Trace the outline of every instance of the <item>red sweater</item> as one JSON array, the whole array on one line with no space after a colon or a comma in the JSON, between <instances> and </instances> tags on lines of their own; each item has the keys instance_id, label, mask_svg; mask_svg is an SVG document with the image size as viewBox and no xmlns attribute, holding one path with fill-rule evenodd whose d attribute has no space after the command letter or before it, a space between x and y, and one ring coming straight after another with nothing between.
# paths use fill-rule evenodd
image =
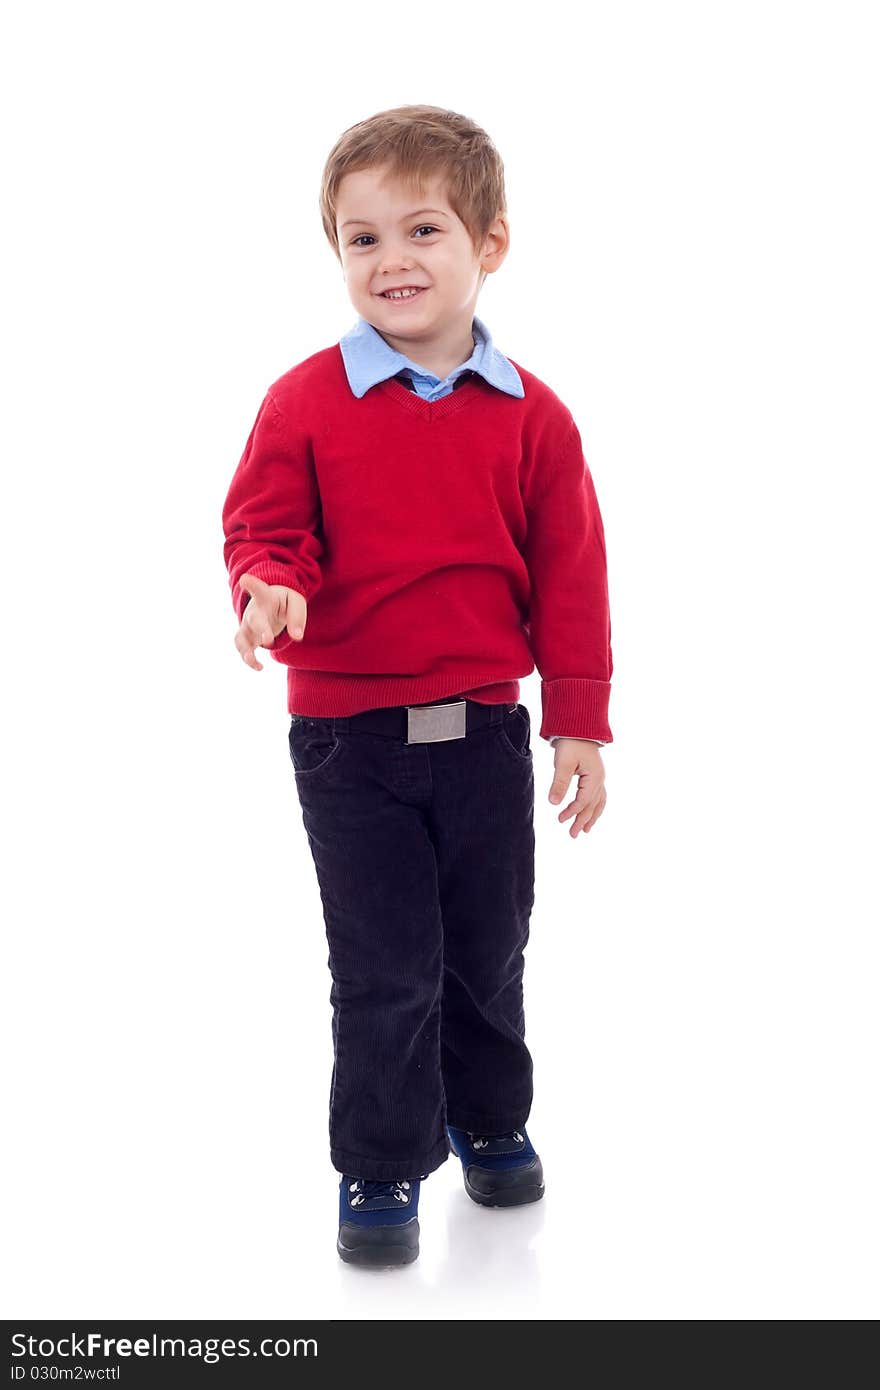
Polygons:
<instances>
[{"instance_id":1,"label":"red sweater","mask_svg":"<svg viewBox=\"0 0 880 1390\"><path fill-rule=\"evenodd\" d=\"M459 693L485 703L519 700L519 679L538 668L542 682L542 738L557 734L612 742L608 716L612 662L605 544L601 515L578 429L568 409L546 384L514 362L526 392L522 400L497 389L476 374L446 397L430 403L391 377L358 398L351 392L338 344L307 357L272 384L264 398L223 504L224 554L238 619L250 599L237 583L244 572L300 591L309 604L305 634L301 642L279 633L270 654L288 668L288 712L320 717L354 714L370 707L423 703Z\"/></svg>"}]
</instances>

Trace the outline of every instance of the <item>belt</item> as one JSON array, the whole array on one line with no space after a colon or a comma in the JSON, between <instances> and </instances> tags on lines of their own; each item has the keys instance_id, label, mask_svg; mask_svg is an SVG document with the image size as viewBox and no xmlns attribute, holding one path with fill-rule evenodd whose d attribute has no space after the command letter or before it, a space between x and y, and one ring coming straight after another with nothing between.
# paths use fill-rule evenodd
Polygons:
<instances>
[{"instance_id":1,"label":"belt","mask_svg":"<svg viewBox=\"0 0 880 1390\"><path fill-rule=\"evenodd\" d=\"M407 743L435 742L463 738L471 731L502 720L505 712L516 709L516 704L507 702L487 704L453 696L435 703L423 705L409 705L370 709L353 715L316 718L295 714L290 717L296 723L331 725L338 732L364 731L402 739Z\"/></svg>"}]
</instances>

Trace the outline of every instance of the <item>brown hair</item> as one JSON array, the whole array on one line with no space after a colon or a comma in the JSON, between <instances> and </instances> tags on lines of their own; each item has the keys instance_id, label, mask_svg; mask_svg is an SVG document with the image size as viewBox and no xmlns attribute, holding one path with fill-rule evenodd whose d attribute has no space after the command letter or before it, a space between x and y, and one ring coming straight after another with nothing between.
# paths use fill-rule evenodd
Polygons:
<instances>
[{"instance_id":1,"label":"brown hair","mask_svg":"<svg viewBox=\"0 0 880 1390\"><path fill-rule=\"evenodd\" d=\"M477 254L481 250L485 237L498 215L507 215L503 161L487 133L469 118L438 106L413 104L382 111L350 127L340 136L327 159L321 182L319 206L325 232L337 258L341 259L336 227L336 203L340 182L347 173L388 166L390 174L409 184L417 194L425 191L424 182L440 175L445 181L447 200L467 229Z\"/></svg>"}]
</instances>

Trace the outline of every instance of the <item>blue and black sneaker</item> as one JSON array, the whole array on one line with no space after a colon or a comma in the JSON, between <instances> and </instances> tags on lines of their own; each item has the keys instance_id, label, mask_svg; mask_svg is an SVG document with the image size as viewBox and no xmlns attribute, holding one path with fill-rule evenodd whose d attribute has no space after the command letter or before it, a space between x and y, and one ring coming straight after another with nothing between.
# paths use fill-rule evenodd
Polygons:
<instances>
[{"instance_id":1,"label":"blue and black sneaker","mask_svg":"<svg viewBox=\"0 0 880 1390\"><path fill-rule=\"evenodd\" d=\"M525 1128L500 1135L482 1135L447 1126L447 1131L452 1149L462 1162L465 1190L474 1202L487 1206L504 1207L535 1201L544 1196L544 1181L541 1161L528 1138Z\"/></svg>"},{"instance_id":2,"label":"blue and black sneaker","mask_svg":"<svg viewBox=\"0 0 880 1390\"><path fill-rule=\"evenodd\" d=\"M344 1175L340 1183L340 1205L337 1250L343 1261L363 1265L386 1266L412 1263L419 1255L419 1234L418 1211L420 1180L379 1181Z\"/></svg>"}]
</instances>

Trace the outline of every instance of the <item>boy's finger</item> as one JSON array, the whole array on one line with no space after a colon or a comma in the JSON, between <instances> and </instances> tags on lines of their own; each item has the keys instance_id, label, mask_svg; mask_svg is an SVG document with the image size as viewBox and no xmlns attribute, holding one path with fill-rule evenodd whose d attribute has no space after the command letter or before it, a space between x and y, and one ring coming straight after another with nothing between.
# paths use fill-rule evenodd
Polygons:
<instances>
[{"instance_id":1,"label":"boy's finger","mask_svg":"<svg viewBox=\"0 0 880 1390\"><path fill-rule=\"evenodd\" d=\"M604 805L604 796L602 792L597 796L591 799L581 810L572 827L571 834L575 836L582 831L589 831L600 815Z\"/></svg>"},{"instance_id":2,"label":"boy's finger","mask_svg":"<svg viewBox=\"0 0 880 1390\"><path fill-rule=\"evenodd\" d=\"M602 802L600 801L593 805L589 806L576 820L571 832L573 838L582 832L588 832L597 820L602 808Z\"/></svg>"},{"instance_id":3,"label":"boy's finger","mask_svg":"<svg viewBox=\"0 0 880 1390\"><path fill-rule=\"evenodd\" d=\"M576 837L590 820L592 807L582 808L573 822L570 831L571 837Z\"/></svg>"},{"instance_id":4,"label":"boy's finger","mask_svg":"<svg viewBox=\"0 0 880 1390\"><path fill-rule=\"evenodd\" d=\"M239 587L254 599L259 595L268 594L269 586L255 575L247 572L239 578Z\"/></svg>"},{"instance_id":5,"label":"boy's finger","mask_svg":"<svg viewBox=\"0 0 880 1390\"><path fill-rule=\"evenodd\" d=\"M257 661L254 650L254 646L250 641L243 625L239 629L235 636L235 644L244 661L253 668L257 670L263 670L262 665Z\"/></svg>"},{"instance_id":6,"label":"boy's finger","mask_svg":"<svg viewBox=\"0 0 880 1390\"><path fill-rule=\"evenodd\" d=\"M549 800L553 803L559 803L566 794L571 780L571 773L557 772L552 783L549 795Z\"/></svg>"},{"instance_id":7,"label":"boy's finger","mask_svg":"<svg viewBox=\"0 0 880 1390\"><path fill-rule=\"evenodd\" d=\"M590 811L596 800L596 792L587 785L582 784L579 778L578 789L574 798L564 809L558 817L559 821L567 820L573 815L581 815Z\"/></svg>"},{"instance_id":8,"label":"boy's finger","mask_svg":"<svg viewBox=\"0 0 880 1390\"><path fill-rule=\"evenodd\" d=\"M566 796L577 765L575 764L570 770L560 767L556 769L549 795L549 800L554 803L558 803ZM582 787L581 778L584 774L578 777L578 793Z\"/></svg>"},{"instance_id":9,"label":"boy's finger","mask_svg":"<svg viewBox=\"0 0 880 1390\"><path fill-rule=\"evenodd\" d=\"M247 613L243 624L246 628L252 644L267 647L272 645L274 638L271 628L264 614L259 609L254 613Z\"/></svg>"}]
</instances>

